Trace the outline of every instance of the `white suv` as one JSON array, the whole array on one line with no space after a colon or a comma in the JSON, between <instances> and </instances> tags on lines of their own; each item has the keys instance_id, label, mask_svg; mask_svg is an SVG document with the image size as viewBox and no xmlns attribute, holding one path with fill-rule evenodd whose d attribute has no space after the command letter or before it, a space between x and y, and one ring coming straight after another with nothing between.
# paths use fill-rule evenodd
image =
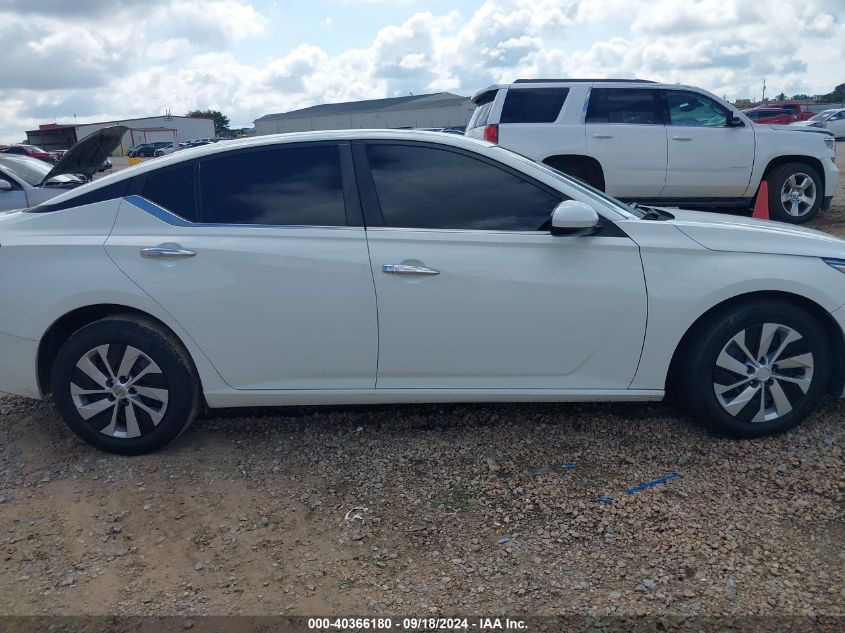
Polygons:
<instances>
[{"instance_id":1,"label":"white suv","mask_svg":"<svg viewBox=\"0 0 845 633\"><path fill-rule=\"evenodd\" d=\"M838 182L834 137L824 129L815 135L784 126L753 124L743 113L714 95L694 87L637 80L528 80L485 88L472 97L477 107L465 132L468 136L485 139L564 171L609 194L629 201L688 207L746 207L752 204L762 179L768 180L771 218L794 223L804 223L829 206Z\"/></svg>"}]
</instances>

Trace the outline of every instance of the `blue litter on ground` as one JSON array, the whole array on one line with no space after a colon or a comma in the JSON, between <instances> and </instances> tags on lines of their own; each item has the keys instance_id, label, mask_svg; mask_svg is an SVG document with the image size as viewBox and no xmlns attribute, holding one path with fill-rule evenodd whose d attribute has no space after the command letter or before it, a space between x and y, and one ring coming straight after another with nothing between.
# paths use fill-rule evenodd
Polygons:
<instances>
[{"instance_id":1,"label":"blue litter on ground","mask_svg":"<svg viewBox=\"0 0 845 633\"><path fill-rule=\"evenodd\" d=\"M664 483L679 477L679 473L674 472L673 473L657 479L635 486L626 490L626 494L632 494L639 491L652 487L659 484Z\"/></svg>"},{"instance_id":2,"label":"blue litter on ground","mask_svg":"<svg viewBox=\"0 0 845 633\"><path fill-rule=\"evenodd\" d=\"M570 469L574 469L576 467L576 463L563 463L562 465L561 463L561 468L566 470Z\"/></svg>"},{"instance_id":3,"label":"blue litter on ground","mask_svg":"<svg viewBox=\"0 0 845 633\"><path fill-rule=\"evenodd\" d=\"M496 543L501 545L509 543L510 539L506 537L502 538L500 538Z\"/></svg>"},{"instance_id":4,"label":"blue litter on ground","mask_svg":"<svg viewBox=\"0 0 845 633\"><path fill-rule=\"evenodd\" d=\"M612 498L605 496L600 496L596 498L599 503L609 504L611 504L614 502Z\"/></svg>"}]
</instances>

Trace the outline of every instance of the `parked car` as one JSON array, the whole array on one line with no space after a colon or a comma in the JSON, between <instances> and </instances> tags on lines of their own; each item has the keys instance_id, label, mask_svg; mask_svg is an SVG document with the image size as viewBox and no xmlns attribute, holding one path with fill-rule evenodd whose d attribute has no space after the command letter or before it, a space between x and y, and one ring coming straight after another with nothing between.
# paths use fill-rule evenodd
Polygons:
<instances>
[{"instance_id":1,"label":"parked car","mask_svg":"<svg viewBox=\"0 0 845 633\"><path fill-rule=\"evenodd\" d=\"M788 126L753 125L745 115L717 97L695 87L630 80L520 80L515 83L491 86L474 94L475 109L466 134L493 142L570 174L605 192L628 201L699 208L724 207L751 207L763 179L768 181L770 214L774 219L801 224L829 206L838 182L833 137L823 129L814 134L801 133Z\"/></svg>"},{"instance_id":2,"label":"parked car","mask_svg":"<svg viewBox=\"0 0 845 633\"><path fill-rule=\"evenodd\" d=\"M171 153L175 150L172 142L165 145L154 150L154 156L163 156ZM182 144L178 144L176 147L178 150Z\"/></svg>"},{"instance_id":3,"label":"parked car","mask_svg":"<svg viewBox=\"0 0 845 633\"><path fill-rule=\"evenodd\" d=\"M349 130L264 136L177 153L90 183L27 211L0 214L0 391L38 398L50 393L69 427L87 442L107 451L132 455L157 449L177 437L205 405L212 408L255 405L483 401L656 400L673 391L715 432L750 438L788 430L803 421L824 393L842 394L845 377L845 241L817 231L731 216L628 206L556 170L489 143L443 133Z\"/></svg>"},{"instance_id":4,"label":"parked car","mask_svg":"<svg viewBox=\"0 0 845 633\"><path fill-rule=\"evenodd\" d=\"M25 156L48 162L52 162L52 157L51 153L44 150L37 146L25 144L20 144L16 145L11 145L0 148L0 154L7 154L12 155Z\"/></svg>"},{"instance_id":5,"label":"parked car","mask_svg":"<svg viewBox=\"0 0 845 633\"><path fill-rule=\"evenodd\" d=\"M838 139L845 138L845 108L838 108L836 109L829 109L817 114L808 120L796 122L790 125L797 128L806 127L820 128L828 130Z\"/></svg>"},{"instance_id":6,"label":"parked car","mask_svg":"<svg viewBox=\"0 0 845 633\"><path fill-rule=\"evenodd\" d=\"M756 123L763 124L778 124L787 125L796 120L796 117L788 110L784 109L760 107L761 108L755 108L743 110L743 114Z\"/></svg>"},{"instance_id":7,"label":"parked car","mask_svg":"<svg viewBox=\"0 0 845 633\"><path fill-rule=\"evenodd\" d=\"M155 150L166 146L171 143L158 141L157 142L145 143L137 145L129 149L127 153L128 157L151 157L155 155Z\"/></svg>"},{"instance_id":8,"label":"parked car","mask_svg":"<svg viewBox=\"0 0 845 633\"><path fill-rule=\"evenodd\" d=\"M801 103L785 101L781 102L777 101L778 102L771 102L767 103L767 107L779 108L787 110L795 117L794 120L801 121L811 119L814 113L804 109Z\"/></svg>"},{"instance_id":9,"label":"parked car","mask_svg":"<svg viewBox=\"0 0 845 633\"><path fill-rule=\"evenodd\" d=\"M103 157L109 155L120 143L120 139L128 128L120 126L113 126L101 130L85 138L64 154L55 166L27 156L0 153L0 211L19 209L32 207L77 187L90 180L95 172L102 167Z\"/></svg>"}]
</instances>

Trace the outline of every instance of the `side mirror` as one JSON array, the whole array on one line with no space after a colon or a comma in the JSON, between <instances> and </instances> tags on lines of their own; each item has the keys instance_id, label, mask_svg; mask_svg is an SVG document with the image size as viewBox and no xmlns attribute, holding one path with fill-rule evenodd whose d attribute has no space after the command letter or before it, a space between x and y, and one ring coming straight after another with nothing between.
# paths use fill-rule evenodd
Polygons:
<instances>
[{"instance_id":1,"label":"side mirror","mask_svg":"<svg viewBox=\"0 0 845 633\"><path fill-rule=\"evenodd\" d=\"M7 181L2 179L0 179L0 191L10 191L12 188L11 184Z\"/></svg>"},{"instance_id":2,"label":"side mirror","mask_svg":"<svg viewBox=\"0 0 845 633\"><path fill-rule=\"evenodd\" d=\"M596 228L599 222L599 216L593 208L585 203L573 200L567 200L558 204L553 211L551 221L551 234L558 235L589 234Z\"/></svg>"},{"instance_id":3,"label":"side mirror","mask_svg":"<svg viewBox=\"0 0 845 633\"><path fill-rule=\"evenodd\" d=\"M729 127L737 127L745 125L740 117L736 115L732 115L728 120Z\"/></svg>"}]
</instances>

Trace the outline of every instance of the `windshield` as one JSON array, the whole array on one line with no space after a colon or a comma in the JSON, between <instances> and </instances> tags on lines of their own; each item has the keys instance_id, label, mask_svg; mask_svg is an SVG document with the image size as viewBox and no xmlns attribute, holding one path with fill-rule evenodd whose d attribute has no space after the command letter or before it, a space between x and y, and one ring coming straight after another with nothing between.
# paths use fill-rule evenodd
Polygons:
<instances>
[{"instance_id":1,"label":"windshield","mask_svg":"<svg viewBox=\"0 0 845 633\"><path fill-rule=\"evenodd\" d=\"M826 110L817 114L809 119L809 121L822 121L826 120L829 116L833 114L837 110Z\"/></svg>"},{"instance_id":2,"label":"windshield","mask_svg":"<svg viewBox=\"0 0 845 633\"><path fill-rule=\"evenodd\" d=\"M633 216L642 219L647 213L640 209L622 202L596 189L589 185L545 164L539 163L514 151L503 148L500 146L496 146L497 150L507 152L516 157L522 162L540 170L552 176L556 179L580 191L606 205L611 207L618 212L626 216Z\"/></svg>"},{"instance_id":3,"label":"windshield","mask_svg":"<svg viewBox=\"0 0 845 633\"><path fill-rule=\"evenodd\" d=\"M44 178L52 168L51 165L40 160L26 157L0 157L0 165L12 173L24 182L32 186L39 186ZM51 178L50 182L57 183L79 183L80 179L71 175L62 175Z\"/></svg>"},{"instance_id":4,"label":"windshield","mask_svg":"<svg viewBox=\"0 0 845 633\"><path fill-rule=\"evenodd\" d=\"M35 153L46 153L44 150L37 146L27 145L20 146L24 148L28 151Z\"/></svg>"}]
</instances>

